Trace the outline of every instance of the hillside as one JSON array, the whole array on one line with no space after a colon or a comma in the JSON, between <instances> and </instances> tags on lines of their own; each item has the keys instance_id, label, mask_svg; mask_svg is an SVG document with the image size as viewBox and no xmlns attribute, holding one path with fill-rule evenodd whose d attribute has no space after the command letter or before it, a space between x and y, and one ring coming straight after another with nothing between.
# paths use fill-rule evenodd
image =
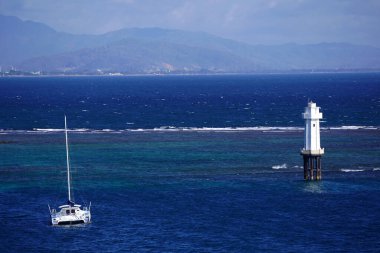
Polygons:
<instances>
[{"instance_id":1,"label":"hillside","mask_svg":"<svg viewBox=\"0 0 380 253\"><path fill-rule=\"evenodd\" d=\"M124 29L100 35L77 35L58 32L43 24L0 15L0 63L3 70L15 67L19 70L26 71L42 71L46 73L56 73L101 74L114 72L131 73L208 73L245 73L275 71L320 71L373 70L380 70L380 48L339 43L324 43L309 45L288 44L280 45L252 45L222 38L202 32L192 32L154 28L136 28Z\"/></svg>"}]
</instances>

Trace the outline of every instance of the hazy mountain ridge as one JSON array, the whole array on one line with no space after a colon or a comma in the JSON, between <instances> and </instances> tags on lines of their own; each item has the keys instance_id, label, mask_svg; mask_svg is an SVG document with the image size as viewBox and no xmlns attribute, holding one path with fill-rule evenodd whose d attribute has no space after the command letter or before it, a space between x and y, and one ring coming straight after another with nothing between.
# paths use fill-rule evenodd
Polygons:
<instances>
[{"instance_id":1,"label":"hazy mountain ridge","mask_svg":"<svg viewBox=\"0 0 380 253\"><path fill-rule=\"evenodd\" d=\"M64 72L68 73L75 72L87 73L88 74L117 72L130 73L148 73L171 72L175 71L180 72L200 72L204 71L223 72L235 71L236 72L243 70L248 71L254 71L255 64L247 60L225 52L171 43L155 41L145 41L130 39L126 39L118 42L95 48L78 50L74 52L61 54L48 57L41 57L28 60L20 64L21 69L29 71L33 71L37 69L43 69L49 72ZM239 66L244 64L244 67Z\"/></svg>"},{"instance_id":2,"label":"hazy mountain ridge","mask_svg":"<svg viewBox=\"0 0 380 253\"><path fill-rule=\"evenodd\" d=\"M87 46L91 43L92 45L91 38L95 36L87 35L75 35L58 32L43 24L30 21L22 21L16 17L0 16L0 65L15 65L26 59L34 57L45 56L79 49Z\"/></svg>"},{"instance_id":3,"label":"hazy mountain ridge","mask_svg":"<svg viewBox=\"0 0 380 253\"><path fill-rule=\"evenodd\" d=\"M328 70L380 70L380 49L367 46L359 46L341 43L324 43L309 45L288 44L271 46L261 45L252 45L222 38L202 32L192 32L155 28L136 28L124 29L100 35L77 35L58 32L43 24L0 15L0 63L4 69L12 65L18 69L26 71L40 71L52 73L77 73L98 74L114 72L129 73L166 73L170 72L187 73L207 72L218 73L243 73L269 71Z\"/></svg>"}]
</instances>

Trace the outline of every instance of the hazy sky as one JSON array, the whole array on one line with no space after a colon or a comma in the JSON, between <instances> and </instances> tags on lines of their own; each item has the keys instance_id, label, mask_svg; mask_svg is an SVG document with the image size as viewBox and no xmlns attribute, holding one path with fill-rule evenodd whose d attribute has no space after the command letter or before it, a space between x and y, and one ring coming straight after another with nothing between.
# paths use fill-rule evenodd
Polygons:
<instances>
[{"instance_id":1,"label":"hazy sky","mask_svg":"<svg viewBox=\"0 0 380 253\"><path fill-rule=\"evenodd\" d=\"M154 27L171 28L195 31L203 31L224 37L256 44L276 44L294 42L299 43L344 42L372 45L380 47L380 0L0 0L0 14L17 16L22 19L42 22L59 31L75 33L99 34L127 27Z\"/></svg>"}]
</instances>

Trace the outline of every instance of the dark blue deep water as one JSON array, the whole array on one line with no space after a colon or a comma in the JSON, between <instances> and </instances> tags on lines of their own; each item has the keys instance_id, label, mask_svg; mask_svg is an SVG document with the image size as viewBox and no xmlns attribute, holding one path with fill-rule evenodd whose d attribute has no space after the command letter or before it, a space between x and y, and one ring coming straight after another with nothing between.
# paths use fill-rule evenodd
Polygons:
<instances>
[{"instance_id":1,"label":"dark blue deep water","mask_svg":"<svg viewBox=\"0 0 380 253\"><path fill-rule=\"evenodd\" d=\"M266 252L378 252L380 247L380 74L320 74L298 75L108 77L72 77L0 78L0 252ZM303 122L301 115L309 99L315 101L323 113L321 141L326 153L323 159L323 182L304 182L300 150L303 144ZM66 202L65 159L64 135L62 131L64 113L68 117L71 158L75 201L82 203L92 203L93 223L88 225L56 227L50 226L48 204L55 207Z\"/></svg>"},{"instance_id":2,"label":"dark blue deep water","mask_svg":"<svg viewBox=\"0 0 380 253\"><path fill-rule=\"evenodd\" d=\"M201 76L111 77L88 77L24 78L0 79L0 128L5 129L62 128L62 118L64 113L70 118L70 125L76 128L103 129L118 129L155 128L164 126L185 127L241 127L264 126L303 126L300 114L309 100L313 100L322 107L325 120L324 126L350 126L355 125L380 126L380 74L310 74L308 75L268 75L246 76Z\"/></svg>"}]
</instances>

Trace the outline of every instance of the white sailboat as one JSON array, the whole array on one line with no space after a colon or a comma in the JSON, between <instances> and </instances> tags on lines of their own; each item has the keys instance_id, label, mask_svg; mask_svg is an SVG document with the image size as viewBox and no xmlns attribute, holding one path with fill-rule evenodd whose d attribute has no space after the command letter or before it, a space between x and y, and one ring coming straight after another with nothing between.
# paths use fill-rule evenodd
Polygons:
<instances>
[{"instance_id":1,"label":"white sailboat","mask_svg":"<svg viewBox=\"0 0 380 253\"><path fill-rule=\"evenodd\" d=\"M71 197L71 192L70 171L69 150L67 130L66 115L65 117L65 129L66 149L67 171L67 178L68 196L68 200L67 204L59 206L60 211L56 211L56 209L51 209L49 205L49 209L51 217L51 221L52 225L69 225L85 223L91 223L91 214L90 212L91 202L88 208L85 206L81 210L81 205L75 204Z\"/></svg>"}]
</instances>

